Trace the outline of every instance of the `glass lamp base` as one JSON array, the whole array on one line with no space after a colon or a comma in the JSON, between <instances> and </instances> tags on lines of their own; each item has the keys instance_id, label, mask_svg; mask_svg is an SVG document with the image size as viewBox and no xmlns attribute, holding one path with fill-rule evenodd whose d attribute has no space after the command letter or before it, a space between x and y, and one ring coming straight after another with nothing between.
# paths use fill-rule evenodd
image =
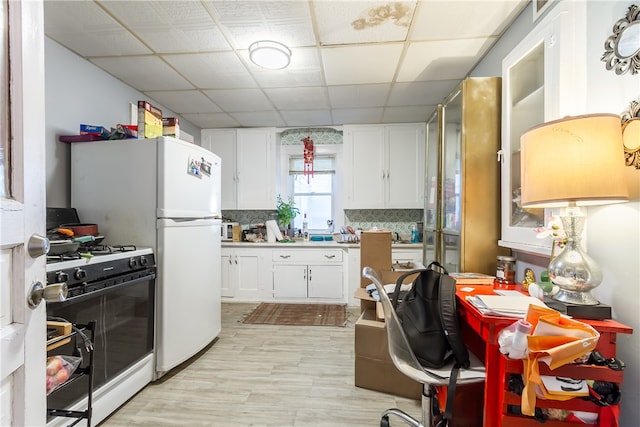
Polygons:
<instances>
[{"instance_id":1,"label":"glass lamp base","mask_svg":"<svg viewBox=\"0 0 640 427\"><path fill-rule=\"evenodd\" d=\"M599 301L592 296L588 291L573 291L560 288L560 290L554 295L551 297L555 300L570 304L583 305L598 305Z\"/></svg>"}]
</instances>

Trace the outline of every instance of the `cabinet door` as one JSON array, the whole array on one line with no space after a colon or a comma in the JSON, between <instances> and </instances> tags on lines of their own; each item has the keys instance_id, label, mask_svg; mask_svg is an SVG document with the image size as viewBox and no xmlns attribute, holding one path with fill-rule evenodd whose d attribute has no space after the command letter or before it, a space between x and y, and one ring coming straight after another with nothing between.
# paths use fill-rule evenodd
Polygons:
<instances>
[{"instance_id":1,"label":"cabinet door","mask_svg":"<svg viewBox=\"0 0 640 427\"><path fill-rule=\"evenodd\" d=\"M533 229L544 224L546 218L553 213L549 210L523 208L520 204L521 185L520 150L520 136L533 126L569 115L583 114L585 109L586 80L585 67L561 67L561 62L570 57L573 64L584 64L584 39L586 35L586 26L583 17L586 2L561 2L504 58L502 66L503 85L502 98L503 111L501 161L502 224L500 245L514 249L549 255L551 241L538 239Z\"/></svg>"},{"instance_id":2,"label":"cabinet door","mask_svg":"<svg viewBox=\"0 0 640 427\"><path fill-rule=\"evenodd\" d=\"M221 174L221 201L222 209L227 210L233 210L237 209L236 174L236 129L230 129L218 130L210 129L204 129L201 133L201 145L205 148L221 157L222 161Z\"/></svg>"},{"instance_id":3,"label":"cabinet door","mask_svg":"<svg viewBox=\"0 0 640 427\"><path fill-rule=\"evenodd\" d=\"M234 258L234 264L236 281L235 286L235 297L250 300L260 300L262 296L262 291L260 285L261 281L260 256L258 252L251 252L240 250L235 253Z\"/></svg>"},{"instance_id":4,"label":"cabinet door","mask_svg":"<svg viewBox=\"0 0 640 427\"><path fill-rule=\"evenodd\" d=\"M425 233L437 230L438 212L437 208L440 204L439 165L440 142L439 139L439 119L441 116L442 105L438 107L427 123L426 130L426 153L425 162L426 166L424 183L425 187L425 197L424 195L425 206L424 229Z\"/></svg>"},{"instance_id":5,"label":"cabinet door","mask_svg":"<svg viewBox=\"0 0 640 427\"><path fill-rule=\"evenodd\" d=\"M443 117L442 166L442 229L449 232L460 232L462 213L461 181L462 173L462 125L461 121L462 109L462 89L453 94L442 109Z\"/></svg>"},{"instance_id":6,"label":"cabinet door","mask_svg":"<svg viewBox=\"0 0 640 427\"><path fill-rule=\"evenodd\" d=\"M233 277L233 273L235 270L234 266L235 258L229 253L225 253L225 249L222 249L221 262L221 296L224 297L231 297L231 298L235 296L235 278Z\"/></svg>"},{"instance_id":7,"label":"cabinet door","mask_svg":"<svg viewBox=\"0 0 640 427\"><path fill-rule=\"evenodd\" d=\"M308 274L306 265L273 265L273 278L274 296L276 299L293 298L307 298L307 278Z\"/></svg>"},{"instance_id":8,"label":"cabinet door","mask_svg":"<svg viewBox=\"0 0 640 427\"><path fill-rule=\"evenodd\" d=\"M418 263L422 263L423 253L423 249L399 249L395 247L392 250L392 264L399 263L405 263L409 262Z\"/></svg>"},{"instance_id":9,"label":"cabinet door","mask_svg":"<svg viewBox=\"0 0 640 427\"><path fill-rule=\"evenodd\" d=\"M388 172L385 163L384 126L345 126L344 145L347 168L345 172L345 184L344 207L348 209L385 208L384 198L384 186Z\"/></svg>"},{"instance_id":10,"label":"cabinet door","mask_svg":"<svg viewBox=\"0 0 640 427\"><path fill-rule=\"evenodd\" d=\"M237 209L275 209L276 201L276 188L275 183L277 176L275 168L276 161L275 134L275 128L261 128L259 129L237 129L237 167L236 178L238 202Z\"/></svg>"},{"instance_id":11,"label":"cabinet door","mask_svg":"<svg viewBox=\"0 0 640 427\"><path fill-rule=\"evenodd\" d=\"M405 209L411 208L420 209L424 208L424 181L425 129L424 124L409 124L405 125L389 125L385 128L387 171L386 178L386 200L385 207Z\"/></svg>"},{"instance_id":12,"label":"cabinet door","mask_svg":"<svg viewBox=\"0 0 640 427\"><path fill-rule=\"evenodd\" d=\"M339 299L343 299L343 270L341 266L333 265L310 265L307 267L308 277L308 298Z\"/></svg>"}]
</instances>

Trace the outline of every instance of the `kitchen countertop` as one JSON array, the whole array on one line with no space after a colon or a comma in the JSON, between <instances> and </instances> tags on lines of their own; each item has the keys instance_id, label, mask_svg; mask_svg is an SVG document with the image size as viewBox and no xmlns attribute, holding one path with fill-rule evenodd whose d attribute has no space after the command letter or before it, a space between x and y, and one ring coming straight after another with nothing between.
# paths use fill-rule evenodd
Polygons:
<instances>
[{"instance_id":1,"label":"kitchen countertop","mask_svg":"<svg viewBox=\"0 0 640 427\"><path fill-rule=\"evenodd\" d=\"M292 243L284 243L276 242L272 243L268 242L261 242L257 243L253 242L242 242L222 241L222 247L240 247L255 248L259 247L280 248L360 248L360 243L340 243L333 241L309 241L297 240ZM391 245L393 248L404 249L422 249L423 245L422 243L399 243Z\"/></svg>"}]
</instances>

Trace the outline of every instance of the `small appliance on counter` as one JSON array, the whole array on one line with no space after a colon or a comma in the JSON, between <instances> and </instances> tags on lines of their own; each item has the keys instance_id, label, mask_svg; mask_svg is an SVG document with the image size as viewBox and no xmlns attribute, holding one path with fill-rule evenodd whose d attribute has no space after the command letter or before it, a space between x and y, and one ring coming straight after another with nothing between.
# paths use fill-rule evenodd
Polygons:
<instances>
[{"instance_id":1,"label":"small appliance on counter","mask_svg":"<svg viewBox=\"0 0 640 427\"><path fill-rule=\"evenodd\" d=\"M232 241L233 239L233 233L234 227L239 227L239 223L235 222L224 222L222 223L221 234L221 240L224 241Z\"/></svg>"}]
</instances>

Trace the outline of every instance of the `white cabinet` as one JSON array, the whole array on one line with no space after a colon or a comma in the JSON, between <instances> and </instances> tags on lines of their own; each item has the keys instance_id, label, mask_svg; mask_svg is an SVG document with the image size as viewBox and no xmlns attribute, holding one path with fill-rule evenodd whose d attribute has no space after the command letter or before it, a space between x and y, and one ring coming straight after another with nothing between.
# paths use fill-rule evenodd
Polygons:
<instances>
[{"instance_id":1,"label":"white cabinet","mask_svg":"<svg viewBox=\"0 0 640 427\"><path fill-rule=\"evenodd\" d=\"M395 208L399 209L423 208L424 188L424 169L425 129L424 123L412 124L366 125L344 125L344 132L345 178L344 207L348 209L367 209Z\"/></svg>"},{"instance_id":2,"label":"white cabinet","mask_svg":"<svg viewBox=\"0 0 640 427\"><path fill-rule=\"evenodd\" d=\"M415 264L423 264L423 250L420 248L402 248L392 247L392 265L398 263L402 264L404 263L411 262Z\"/></svg>"},{"instance_id":3,"label":"white cabinet","mask_svg":"<svg viewBox=\"0 0 640 427\"><path fill-rule=\"evenodd\" d=\"M275 128L251 128L249 129L204 129L201 133L202 146L220 156L222 160L222 209L227 210L256 209L274 209L276 201L276 153Z\"/></svg>"},{"instance_id":4,"label":"white cabinet","mask_svg":"<svg viewBox=\"0 0 640 427\"><path fill-rule=\"evenodd\" d=\"M222 298L233 298L237 300L248 301L260 301L270 293L265 291L268 287L268 274L270 262L269 257L270 251L265 249L237 248L225 248L221 248Z\"/></svg>"},{"instance_id":5,"label":"white cabinet","mask_svg":"<svg viewBox=\"0 0 640 427\"><path fill-rule=\"evenodd\" d=\"M287 299L308 300L344 301L344 284L343 253L342 249L329 249L320 248L316 249L304 249L274 250L272 254L273 270L273 297L277 300Z\"/></svg>"},{"instance_id":6,"label":"white cabinet","mask_svg":"<svg viewBox=\"0 0 640 427\"><path fill-rule=\"evenodd\" d=\"M550 251L550 241L537 239L534 229L544 224L545 218L552 213L541 209L523 209L520 204L520 136L529 129L539 124L566 116L584 114L586 107L586 57L585 53L586 25L586 2L560 2L504 59L502 65L503 88L502 94L501 201L501 236L500 245L512 249L548 255Z\"/></svg>"}]
</instances>

